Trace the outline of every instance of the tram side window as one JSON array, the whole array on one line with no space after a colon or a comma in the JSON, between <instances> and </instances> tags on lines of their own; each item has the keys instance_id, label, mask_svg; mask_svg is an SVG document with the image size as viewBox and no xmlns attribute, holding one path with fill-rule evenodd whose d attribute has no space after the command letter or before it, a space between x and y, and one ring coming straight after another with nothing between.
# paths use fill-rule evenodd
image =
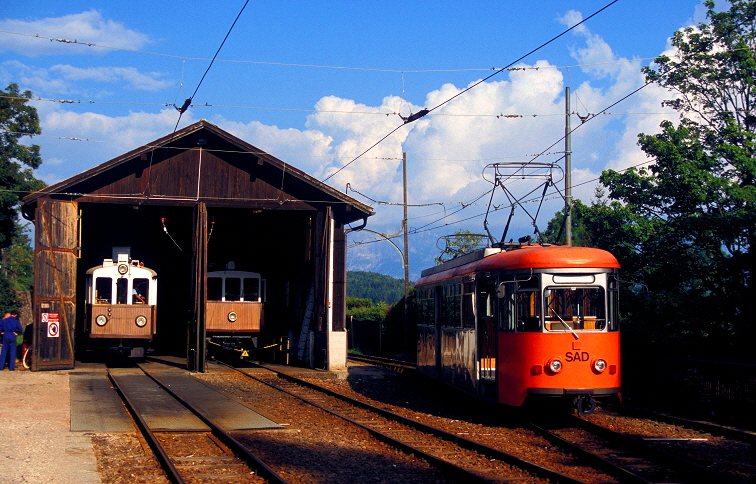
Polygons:
<instances>
[{"instance_id":1,"label":"tram side window","mask_svg":"<svg viewBox=\"0 0 756 484\"><path fill-rule=\"evenodd\" d=\"M133 281L132 300L132 304L147 304L149 297L149 280L145 278L135 278Z\"/></svg>"},{"instance_id":2,"label":"tram side window","mask_svg":"<svg viewBox=\"0 0 756 484\"><path fill-rule=\"evenodd\" d=\"M241 295L241 278L232 278L230 277L225 279L225 301L240 301Z\"/></svg>"},{"instance_id":3,"label":"tram side window","mask_svg":"<svg viewBox=\"0 0 756 484\"><path fill-rule=\"evenodd\" d=\"M442 313L442 325L449 327L461 327L460 296L461 298L461 291L460 284L455 283L444 286L444 297Z\"/></svg>"},{"instance_id":4,"label":"tram side window","mask_svg":"<svg viewBox=\"0 0 756 484\"><path fill-rule=\"evenodd\" d=\"M418 307L419 324L434 325L435 306L433 297L434 291L432 288L424 288L419 290Z\"/></svg>"},{"instance_id":5,"label":"tram side window","mask_svg":"<svg viewBox=\"0 0 756 484\"><path fill-rule=\"evenodd\" d=\"M474 328L475 326L474 298L475 284L474 282L465 282L463 285L463 293L461 296L462 326L466 328Z\"/></svg>"},{"instance_id":6,"label":"tram side window","mask_svg":"<svg viewBox=\"0 0 756 484\"><path fill-rule=\"evenodd\" d=\"M112 279L108 277L97 277L95 283L95 304L111 304L112 300Z\"/></svg>"},{"instance_id":7,"label":"tram side window","mask_svg":"<svg viewBox=\"0 0 756 484\"><path fill-rule=\"evenodd\" d=\"M117 297L116 304L129 304L128 293L128 284L129 280L125 278L119 278L116 283L116 287Z\"/></svg>"},{"instance_id":8,"label":"tram side window","mask_svg":"<svg viewBox=\"0 0 756 484\"><path fill-rule=\"evenodd\" d=\"M222 301L222 278L218 277L209 277L207 287L207 299L213 301Z\"/></svg>"},{"instance_id":9,"label":"tram side window","mask_svg":"<svg viewBox=\"0 0 756 484\"><path fill-rule=\"evenodd\" d=\"M260 298L260 289L259 280L256 278L243 278L243 297L244 301L258 301Z\"/></svg>"},{"instance_id":10,"label":"tram side window","mask_svg":"<svg viewBox=\"0 0 756 484\"><path fill-rule=\"evenodd\" d=\"M616 275L610 275L609 280L609 295L608 299L609 305L609 320L608 331L619 331L619 306L618 301L619 297L618 282Z\"/></svg>"},{"instance_id":11,"label":"tram side window","mask_svg":"<svg viewBox=\"0 0 756 484\"><path fill-rule=\"evenodd\" d=\"M510 281L505 282L501 282L498 287L496 292L498 300L499 315L500 315L499 327L500 331L514 332L516 327L515 323L516 319L515 304L514 305L515 297L515 284Z\"/></svg>"},{"instance_id":12,"label":"tram side window","mask_svg":"<svg viewBox=\"0 0 756 484\"><path fill-rule=\"evenodd\" d=\"M541 309L539 281L538 277L532 277L525 281L519 281L517 293L515 299L517 326L517 331L536 332L541 331Z\"/></svg>"}]
</instances>

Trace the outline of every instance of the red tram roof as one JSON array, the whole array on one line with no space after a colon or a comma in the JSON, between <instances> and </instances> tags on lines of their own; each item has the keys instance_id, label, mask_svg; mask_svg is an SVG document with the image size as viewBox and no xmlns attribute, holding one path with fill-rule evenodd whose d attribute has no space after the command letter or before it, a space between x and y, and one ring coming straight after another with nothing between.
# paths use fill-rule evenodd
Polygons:
<instances>
[{"instance_id":1,"label":"red tram roof","mask_svg":"<svg viewBox=\"0 0 756 484\"><path fill-rule=\"evenodd\" d=\"M455 266L451 264L448 270L443 269L443 264L432 273L424 275L416 282L416 286L431 284L476 273L510 270L558 268L562 269L579 268L616 269L620 268L618 261L611 253L601 249L583 247L549 246L533 245L496 253L462 265Z\"/></svg>"}]
</instances>

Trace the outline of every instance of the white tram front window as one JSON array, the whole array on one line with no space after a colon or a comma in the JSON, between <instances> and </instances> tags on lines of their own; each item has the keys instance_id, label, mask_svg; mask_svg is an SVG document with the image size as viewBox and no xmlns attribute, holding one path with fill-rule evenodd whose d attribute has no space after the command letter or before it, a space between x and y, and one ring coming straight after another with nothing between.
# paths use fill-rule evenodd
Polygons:
<instances>
[{"instance_id":1,"label":"white tram front window","mask_svg":"<svg viewBox=\"0 0 756 484\"><path fill-rule=\"evenodd\" d=\"M606 316L605 293L602 287L553 287L544 290L545 320L546 331L595 330L603 330L606 326Z\"/></svg>"},{"instance_id":2,"label":"white tram front window","mask_svg":"<svg viewBox=\"0 0 756 484\"><path fill-rule=\"evenodd\" d=\"M128 284L129 280L125 278L119 278L116 282L116 291L117 297L116 304L129 304L128 295Z\"/></svg>"},{"instance_id":3,"label":"white tram front window","mask_svg":"<svg viewBox=\"0 0 756 484\"><path fill-rule=\"evenodd\" d=\"M145 278L136 278L133 280L132 299L132 304L147 304L149 297L149 280Z\"/></svg>"},{"instance_id":4,"label":"white tram front window","mask_svg":"<svg viewBox=\"0 0 756 484\"><path fill-rule=\"evenodd\" d=\"M95 291L94 298L96 304L111 304L112 300L112 279L109 277L97 277L95 281Z\"/></svg>"}]
</instances>

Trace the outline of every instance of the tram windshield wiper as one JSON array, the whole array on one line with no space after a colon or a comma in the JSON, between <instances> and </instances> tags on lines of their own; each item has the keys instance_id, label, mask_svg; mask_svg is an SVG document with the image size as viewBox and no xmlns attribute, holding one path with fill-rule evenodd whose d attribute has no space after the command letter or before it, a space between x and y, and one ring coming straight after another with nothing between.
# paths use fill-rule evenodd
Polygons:
<instances>
[{"instance_id":1,"label":"tram windshield wiper","mask_svg":"<svg viewBox=\"0 0 756 484\"><path fill-rule=\"evenodd\" d=\"M565 322L557 312L549 305L548 306L548 307L551 311L560 321L573 335L575 339L579 339L579 336L569 324Z\"/></svg>"}]
</instances>

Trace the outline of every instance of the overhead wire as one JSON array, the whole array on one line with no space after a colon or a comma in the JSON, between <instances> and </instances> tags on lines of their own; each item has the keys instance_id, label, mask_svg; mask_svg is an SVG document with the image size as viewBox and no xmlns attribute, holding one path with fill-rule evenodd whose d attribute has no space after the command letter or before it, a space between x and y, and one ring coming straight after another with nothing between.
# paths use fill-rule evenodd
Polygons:
<instances>
[{"instance_id":1,"label":"overhead wire","mask_svg":"<svg viewBox=\"0 0 756 484\"><path fill-rule=\"evenodd\" d=\"M513 71L526 70L559 69L574 67L589 67L619 63L624 63L648 61L653 61L655 57L647 58L636 58L586 64L579 64L568 66L545 66L500 68L496 67L476 67L445 69L417 69L395 68L381 68L354 66L324 65L301 63L289 63L270 61L257 61L245 59L215 59L219 63L229 63L259 65L266 65L278 67L288 67L322 69L364 71L386 73L445 73L506 70ZM212 58L198 57L191 57L182 55L161 53L99 44L68 39L47 37L39 34L31 34L0 29L0 33L29 37L60 43L90 47L170 58L185 61L208 61Z\"/></svg>"},{"instance_id":2,"label":"overhead wire","mask_svg":"<svg viewBox=\"0 0 756 484\"><path fill-rule=\"evenodd\" d=\"M446 104L502 72L561 37L576 28L614 4L620 0L614 0L574 25L518 58L507 65L482 79L474 83L430 109L424 109L403 119L404 123L398 126L346 164L338 169L321 181L325 182L349 166L401 128L405 125L417 120Z\"/></svg>"}]
</instances>

